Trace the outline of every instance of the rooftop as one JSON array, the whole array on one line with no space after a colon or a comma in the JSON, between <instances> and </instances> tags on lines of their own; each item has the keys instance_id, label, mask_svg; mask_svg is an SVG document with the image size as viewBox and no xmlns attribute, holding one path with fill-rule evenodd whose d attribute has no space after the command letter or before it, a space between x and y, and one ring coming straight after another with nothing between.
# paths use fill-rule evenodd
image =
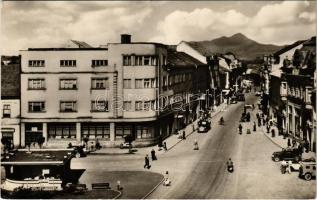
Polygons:
<instances>
[{"instance_id":1,"label":"rooftop","mask_svg":"<svg viewBox=\"0 0 317 200\"><path fill-rule=\"evenodd\" d=\"M11 164L18 165L33 165L48 164L52 164L54 165L59 164L63 164L65 159L66 159L66 160L71 159L71 155L67 154L71 151L64 150L62 151L33 151L30 153L26 151L17 151L13 153L9 157L9 158L4 157L1 161L1 165L13 165ZM68 157L64 158L64 156Z\"/></svg>"},{"instance_id":2,"label":"rooftop","mask_svg":"<svg viewBox=\"0 0 317 200\"><path fill-rule=\"evenodd\" d=\"M167 60L168 65L173 68L174 67L187 67L189 66L194 67L201 66L205 65L205 64L187 54L183 52L179 52L170 50L168 53Z\"/></svg>"}]
</instances>

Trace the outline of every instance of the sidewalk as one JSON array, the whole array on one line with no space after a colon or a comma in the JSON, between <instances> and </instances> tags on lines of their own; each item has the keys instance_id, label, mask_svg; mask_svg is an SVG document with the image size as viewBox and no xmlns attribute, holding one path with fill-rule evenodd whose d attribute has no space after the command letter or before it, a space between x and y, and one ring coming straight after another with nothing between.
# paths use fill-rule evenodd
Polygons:
<instances>
[{"instance_id":1,"label":"sidewalk","mask_svg":"<svg viewBox=\"0 0 317 200\"><path fill-rule=\"evenodd\" d=\"M170 150L183 140L179 138L179 135L173 134L167 138L162 142L166 142L167 146L167 151L162 150L158 151L157 146L143 147L138 148L134 148L132 149L137 151L130 155L140 154L149 154L152 149L156 150L156 154L161 154L166 152ZM105 155L128 155L128 149L112 148L103 148L93 153L92 154L92 155L96 155L100 154ZM179 134L185 131L186 138L196 131L197 130L198 122L199 118L192 123L188 124L184 129L179 130ZM210 117L212 118L218 114L220 112L225 110L228 105L226 103L222 103L224 104L219 105L214 111L210 113ZM193 130L193 124L194 125L194 129L196 130Z\"/></svg>"}]
</instances>

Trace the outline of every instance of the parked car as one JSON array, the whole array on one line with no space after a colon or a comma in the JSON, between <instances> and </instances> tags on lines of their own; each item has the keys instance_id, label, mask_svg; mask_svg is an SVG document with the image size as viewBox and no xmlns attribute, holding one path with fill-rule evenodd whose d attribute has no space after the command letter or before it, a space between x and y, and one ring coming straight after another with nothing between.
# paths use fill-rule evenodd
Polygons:
<instances>
[{"instance_id":1,"label":"parked car","mask_svg":"<svg viewBox=\"0 0 317 200\"><path fill-rule=\"evenodd\" d=\"M312 159L305 159L300 162L299 175L300 178L303 178L308 181L312 179L314 177L316 177L316 162L315 158L310 158Z\"/></svg>"},{"instance_id":2,"label":"parked car","mask_svg":"<svg viewBox=\"0 0 317 200\"><path fill-rule=\"evenodd\" d=\"M132 144L131 144L128 142L122 142L120 145L120 149L124 149L129 148L131 147L132 149Z\"/></svg>"},{"instance_id":3,"label":"parked car","mask_svg":"<svg viewBox=\"0 0 317 200\"><path fill-rule=\"evenodd\" d=\"M198 123L198 131L199 133L206 132L207 132L211 129L210 122L206 120L200 120Z\"/></svg>"},{"instance_id":4,"label":"parked car","mask_svg":"<svg viewBox=\"0 0 317 200\"><path fill-rule=\"evenodd\" d=\"M301 157L299 152L298 149L294 148L295 149L289 148L285 148L287 149L282 149L282 151L274 152L272 155L272 160L276 162L283 160L289 161L289 160L297 162L300 161Z\"/></svg>"}]
</instances>

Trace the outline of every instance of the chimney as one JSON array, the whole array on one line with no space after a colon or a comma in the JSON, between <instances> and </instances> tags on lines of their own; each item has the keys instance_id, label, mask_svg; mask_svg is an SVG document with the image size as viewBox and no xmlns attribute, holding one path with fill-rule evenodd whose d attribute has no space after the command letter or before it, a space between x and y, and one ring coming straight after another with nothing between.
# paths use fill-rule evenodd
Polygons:
<instances>
[{"instance_id":1,"label":"chimney","mask_svg":"<svg viewBox=\"0 0 317 200\"><path fill-rule=\"evenodd\" d=\"M130 44L131 42L131 35L127 34L121 34L121 43L124 44Z\"/></svg>"}]
</instances>

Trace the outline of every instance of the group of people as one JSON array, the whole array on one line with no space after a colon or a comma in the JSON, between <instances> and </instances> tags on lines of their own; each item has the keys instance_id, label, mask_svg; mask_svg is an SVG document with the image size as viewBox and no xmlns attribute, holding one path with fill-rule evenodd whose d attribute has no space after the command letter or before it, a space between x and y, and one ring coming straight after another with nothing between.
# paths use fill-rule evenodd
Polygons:
<instances>
[{"instance_id":1,"label":"group of people","mask_svg":"<svg viewBox=\"0 0 317 200\"><path fill-rule=\"evenodd\" d=\"M287 172L287 173L291 173L291 171L292 161L287 161L283 160L281 163L281 173L284 174Z\"/></svg>"},{"instance_id":2,"label":"group of people","mask_svg":"<svg viewBox=\"0 0 317 200\"><path fill-rule=\"evenodd\" d=\"M147 154L145 157L145 161L144 168L149 169L151 168L149 155ZM152 161L158 160L157 159L156 153L154 149L152 149L151 152L151 157Z\"/></svg>"}]
</instances>

